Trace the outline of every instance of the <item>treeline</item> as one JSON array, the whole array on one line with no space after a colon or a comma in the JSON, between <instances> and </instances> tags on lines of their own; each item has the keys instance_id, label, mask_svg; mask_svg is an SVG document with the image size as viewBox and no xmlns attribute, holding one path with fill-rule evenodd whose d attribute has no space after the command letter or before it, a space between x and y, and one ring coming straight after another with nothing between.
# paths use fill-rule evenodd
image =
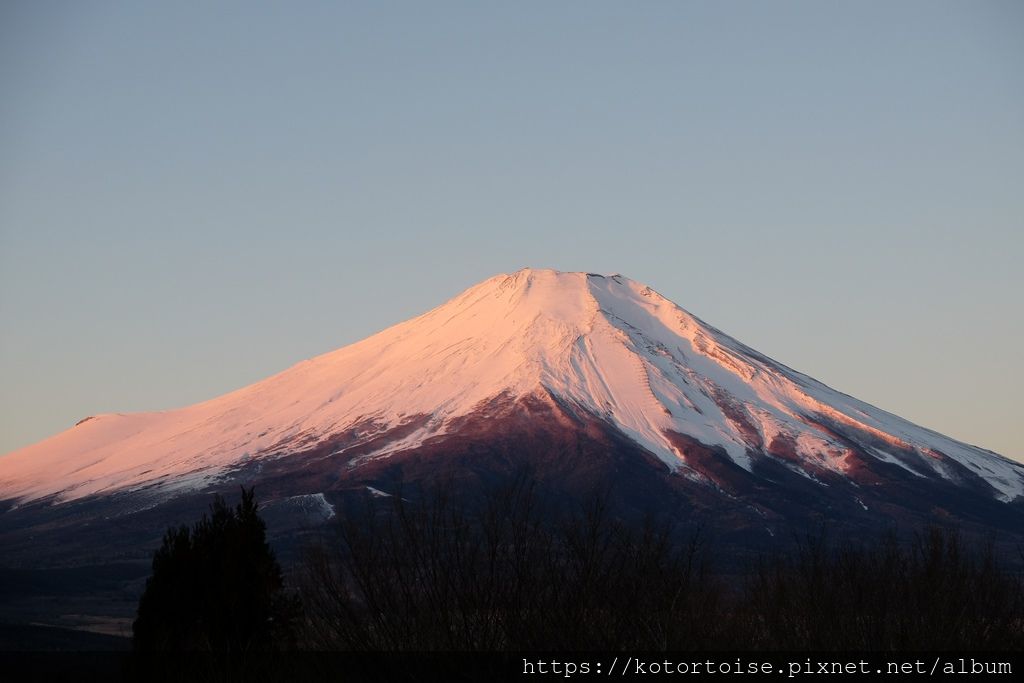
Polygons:
<instances>
[{"instance_id":1,"label":"treeline","mask_svg":"<svg viewBox=\"0 0 1024 683\"><path fill-rule=\"evenodd\" d=\"M657 520L623 524L600 500L578 511L556 515L544 507L528 480L522 479L471 504L444 488L410 503L399 494L343 515L284 580L268 544L251 489L235 509L218 498L209 515L192 527L170 530L156 558L135 626L135 651L181 650L247 653L274 650L356 651L525 651L896 650L1019 651L1024 649L1024 579L1000 566L991 547L969 542L952 530L926 529L908 543L890 535L871 545L845 544L818 534L762 559L739 577L715 572L712 543L695 535L684 535Z\"/></svg>"},{"instance_id":2,"label":"treeline","mask_svg":"<svg viewBox=\"0 0 1024 683\"><path fill-rule=\"evenodd\" d=\"M309 553L302 582L307 647L335 650L634 650L1018 650L1024 647L1024 583L1020 574L1002 569L990 545L969 544L956 531L928 529L903 543L890 534L871 546L829 541L824 534L799 540L774 556L764 557L741 578L725 579L713 569L713 545L694 535L682 542L671 527L652 520L640 525L620 523L602 502L555 520L542 508L529 482L522 481L490 497L484 506L469 508L442 491L415 505L396 495L377 507L339 521L335 535Z\"/></svg>"}]
</instances>

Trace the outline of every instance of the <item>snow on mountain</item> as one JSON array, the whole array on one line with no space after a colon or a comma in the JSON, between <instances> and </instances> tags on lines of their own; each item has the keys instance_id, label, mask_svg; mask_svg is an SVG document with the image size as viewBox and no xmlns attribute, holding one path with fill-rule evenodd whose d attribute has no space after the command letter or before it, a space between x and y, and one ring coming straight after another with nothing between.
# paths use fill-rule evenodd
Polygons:
<instances>
[{"instance_id":1,"label":"snow on mountain","mask_svg":"<svg viewBox=\"0 0 1024 683\"><path fill-rule=\"evenodd\" d=\"M1024 466L990 452L955 441L850 397L771 360L694 317L648 287L623 277L529 269L488 279L429 312L346 347L303 362L275 376L209 401L173 411L95 416L58 435L0 458L0 499L65 501L120 490L152 486L164 492L201 487L243 463L305 451L342 433L350 435L347 447L374 444L358 461L387 457L446 434L456 420L496 397L538 396L583 410L611 424L679 474L701 482L703 475L678 447L678 433L722 450L736 464L750 472L753 458L781 456L791 468L813 479L822 470L843 474L857 462L848 434L855 434L860 451L923 477L938 477L957 483L965 471L978 475L1002 501L1024 496Z\"/></svg>"}]
</instances>

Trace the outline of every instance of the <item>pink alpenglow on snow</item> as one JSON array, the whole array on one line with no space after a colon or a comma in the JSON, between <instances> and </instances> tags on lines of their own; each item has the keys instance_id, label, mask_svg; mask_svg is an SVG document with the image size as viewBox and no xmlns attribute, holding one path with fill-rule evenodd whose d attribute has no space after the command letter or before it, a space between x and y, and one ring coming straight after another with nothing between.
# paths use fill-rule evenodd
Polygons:
<instances>
[{"instance_id":1,"label":"pink alpenglow on snow","mask_svg":"<svg viewBox=\"0 0 1024 683\"><path fill-rule=\"evenodd\" d=\"M778 457L789 468L814 480L819 472L847 473L859 457L831 424L858 436L864 453L921 477L937 477L956 484L967 472L989 485L992 496L1007 502L1024 495L1024 467L994 453L953 440L850 397L775 362L701 321L648 287L623 276L527 269L483 281L433 310L341 349L307 360L255 384L194 406L162 412L98 415L48 439L0 457L0 499L65 501L122 490L150 489L169 493L204 486L244 463L302 453L345 432L356 435L346 448L363 447L350 466L387 457L445 435L455 421L495 398L537 398L575 407L607 422L681 476L711 484L678 447L680 434L715 448L748 472L755 457ZM381 439L393 430L401 436Z\"/></svg>"}]
</instances>

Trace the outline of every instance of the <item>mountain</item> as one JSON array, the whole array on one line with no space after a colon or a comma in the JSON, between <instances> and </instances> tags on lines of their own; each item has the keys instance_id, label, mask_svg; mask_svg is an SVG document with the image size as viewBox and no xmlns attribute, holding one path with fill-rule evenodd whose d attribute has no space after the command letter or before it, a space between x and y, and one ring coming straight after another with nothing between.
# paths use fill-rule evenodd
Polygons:
<instances>
[{"instance_id":1,"label":"mountain","mask_svg":"<svg viewBox=\"0 0 1024 683\"><path fill-rule=\"evenodd\" d=\"M332 454L351 469L455 435L461 422L490 404L529 400L604 423L660 461L667 472L714 487L717 477L700 458L687 455L688 446L719 451L724 465L752 475L759 461L772 460L811 480L837 476L859 484L873 483L878 474L897 468L917 478L947 482L1007 501L1024 496L1024 467L991 452L955 441L840 393L762 355L689 314L648 287L623 277L535 269L489 278L432 311L349 346L303 362L275 376L219 398L182 409L153 413L100 415L84 419L68 431L0 458L0 498L22 503L43 499L57 503L124 490L172 493L211 484L247 462L275 460L333 445Z\"/></svg>"},{"instance_id":2,"label":"mountain","mask_svg":"<svg viewBox=\"0 0 1024 683\"><path fill-rule=\"evenodd\" d=\"M407 484L431 480L496 481L526 467L551 495L572 498L603 489L627 512L669 512L688 522L698 520L741 545L769 542L779 534L827 522L857 534L889 525L947 522L1024 539L1024 466L992 452L948 438L841 393L764 356L695 317L645 285L621 276L528 269L489 278L427 313L222 397L181 409L153 413L96 415L53 437L0 458L0 537L12 566L27 567L46 559L59 566L86 562L85 538L127 561L147 556L166 524L204 506L210 492L256 483L269 513L293 530L327 518L354 496L388 496Z\"/></svg>"}]
</instances>

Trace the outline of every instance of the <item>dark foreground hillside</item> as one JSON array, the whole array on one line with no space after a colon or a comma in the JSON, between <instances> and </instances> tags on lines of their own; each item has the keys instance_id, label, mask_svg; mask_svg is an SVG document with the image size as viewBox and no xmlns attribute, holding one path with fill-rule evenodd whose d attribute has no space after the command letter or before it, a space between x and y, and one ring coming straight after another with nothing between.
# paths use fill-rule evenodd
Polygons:
<instances>
[{"instance_id":1,"label":"dark foreground hillside","mask_svg":"<svg viewBox=\"0 0 1024 683\"><path fill-rule=\"evenodd\" d=\"M311 648L389 650L673 650L1004 650L1024 648L1024 586L1020 572L1008 569L984 540L963 538L956 529L925 528L899 536L895 530L867 544L829 537L829 530L784 540L744 568L717 565L715 539L691 532L678 533L667 521L650 518L639 524L624 524L601 499L573 513L551 517L526 483L502 489L473 511L440 492L426 504L409 504L400 495L344 520L308 555L300 581L306 613L305 643Z\"/></svg>"},{"instance_id":2,"label":"dark foreground hillside","mask_svg":"<svg viewBox=\"0 0 1024 683\"><path fill-rule=\"evenodd\" d=\"M935 662L1024 651L1024 581L992 552L992 545L950 529L930 528L883 535L870 543L831 537L828 529L787 539L743 568L717 563L715 538L652 517L639 522L619 518L603 498L572 510L553 510L524 478L471 501L442 488L425 494L374 499L347 512L305 546L304 556L286 575L283 591L302 607L288 629L263 629L259 644L209 637L210 624L238 633L243 611L202 597L202 618L190 620L187 594L161 607L150 601L146 620L180 632L163 641L126 639L32 625L0 627L0 662L22 680L293 680L304 675L326 680L418 680L437 674L449 680L515 679L537 662L565 661L604 662L643 653L657 661L717 660L773 662L774 672L785 673L789 658L830 660L843 653L885 666L890 658L934 656ZM246 563L203 562L212 582L227 586ZM166 651L159 643L178 643L176 651Z\"/></svg>"}]
</instances>

